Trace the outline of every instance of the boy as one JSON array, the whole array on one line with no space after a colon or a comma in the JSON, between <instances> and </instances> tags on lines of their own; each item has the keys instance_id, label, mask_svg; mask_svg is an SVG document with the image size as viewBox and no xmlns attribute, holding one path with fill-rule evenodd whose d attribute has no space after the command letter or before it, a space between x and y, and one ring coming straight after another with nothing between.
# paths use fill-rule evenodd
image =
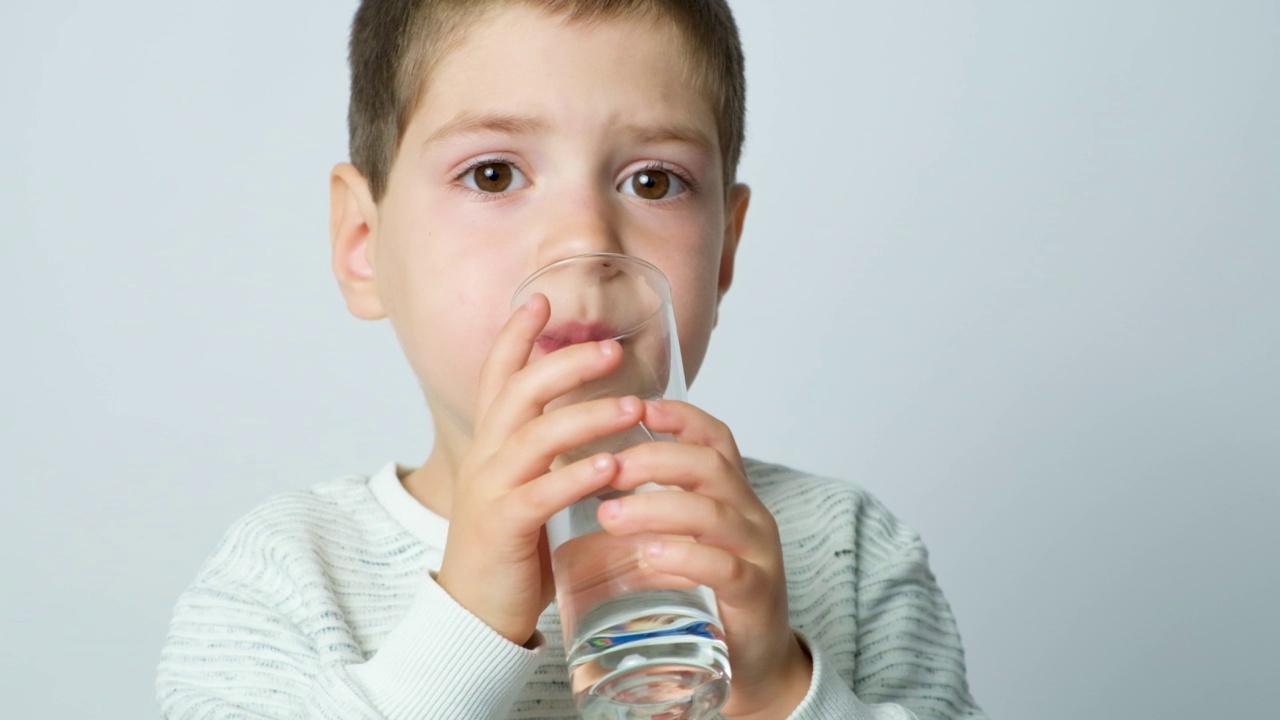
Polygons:
<instances>
[{"instance_id":1,"label":"boy","mask_svg":"<svg viewBox=\"0 0 1280 720\"><path fill-rule=\"evenodd\" d=\"M727 428L690 404L600 399L543 412L548 401L617 368L621 352L614 341L580 343L530 360L550 308L540 295L512 314L506 305L513 289L533 270L570 255L604 250L638 256L658 266L671 281L686 377L695 377L729 283L750 193L734 180L743 128L743 74L737 31L723 0L364 0L352 26L351 163L336 166L331 183L333 268L350 312L361 319L390 319L435 421L435 442L426 463L414 470L391 464L371 478L351 477L272 500L233 527L177 605L158 675L159 700L167 718L574 718L542 527L554 513L588 494L655 481L691 491L634 495L602 504L600 521L611 534L689 536L696 542L648 542L643 555L652 570L707 585L717 594L732 666L731 694L721 713L727 718L923 718L982 717L967 690L959 637L918 538L858 488L742 459ZM548 470L558 453L639 423L676 437Z\"/></svg>"}]
</instances>

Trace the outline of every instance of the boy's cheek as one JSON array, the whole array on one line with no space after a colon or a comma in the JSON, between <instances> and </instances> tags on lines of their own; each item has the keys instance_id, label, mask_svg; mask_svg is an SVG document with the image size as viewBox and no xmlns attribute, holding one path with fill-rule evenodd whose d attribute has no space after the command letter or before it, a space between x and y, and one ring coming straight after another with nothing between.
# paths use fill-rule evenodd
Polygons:
<instances>
[{"instance_id":1,"label":"boy's cheek","mask_svg":"<svg viewBox=\"0 0 1280 720\"><path fill-rule=\"evenodd\" d=\"M434 293L423 288L412 302L410 312L397 314L393 319L398 337L420 383L434 395L455 397L464 392L473 394L482 367L506 319L504 299L496 306L482 307L474 291L465 287L451 288L436 287Z\"/></svg>"}]
</instances>

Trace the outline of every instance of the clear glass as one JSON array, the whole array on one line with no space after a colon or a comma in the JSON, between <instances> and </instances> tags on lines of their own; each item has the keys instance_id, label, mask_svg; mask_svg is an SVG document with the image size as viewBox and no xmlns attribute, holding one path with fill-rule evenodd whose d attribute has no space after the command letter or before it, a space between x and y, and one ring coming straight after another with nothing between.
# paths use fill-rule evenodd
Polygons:
<instances>
[{"instance_id":1,"label":"clear glass","mask_svg":"<svg viewBox=\"0 0 1280 720\"><path fill-rule=\"evenodd\" d=\"M653 536L615 537L603 531L596 518L602 500L626 494L614 491L580 501L555 516L547 526L571 685L578 710L586 720L699 720L712 717L727 699L730 669L715 597L710 589L688 583L680 585L647 570L639 560L641 547ZM601 397L634 395L646 399L685 399L686 390L668 280L656 267L634 257L599 252L568 258L541 269L526 280L514 294L513 309L538 292L548 297L552 316L538 341L535 356L575 343L614 338L622 344L623 362L618 370L551 402L547 409ZM600 452L618 452L637 443L670 439L641 426L605 437L558 457L557 467ZM650 483L634 492L683 491Z\"/></svg>"}]
</instances>

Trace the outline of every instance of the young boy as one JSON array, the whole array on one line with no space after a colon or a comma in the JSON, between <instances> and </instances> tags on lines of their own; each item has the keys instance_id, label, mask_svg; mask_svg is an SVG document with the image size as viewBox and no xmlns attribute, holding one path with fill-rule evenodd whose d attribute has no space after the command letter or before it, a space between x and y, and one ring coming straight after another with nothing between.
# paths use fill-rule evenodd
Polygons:
<instances>
[{"instance_id":1,"label":"young boy","mask_svg":"<svg viewBox=\"0 0 1280 720\"><path fill-rule=\"evenodd\" d=\"M557 259L597 250L635 255L656 265L670 278L686 375L692 381L704 357L720 300L729 287L750 193L733 179L743 138L744 84L740 43L724 0L363 0L352 28L351 164L337 165L331 180L333 268L349 310L360 319L389 318L431 410L436 438L426 463L413 469L390 464L372 477L348 477L274 499L235 524L178 603L158 672L158 698L166 718L574 718L542 527L555 512L592 493L654 481L688 491L629 495L602 505L599 519L610 534L691 537L643 546L650 569L712 587L719 602L733 673L726 718L982 718L967 689L961 644L948 605L931 576L922 542L868 494L848 484L742 459L726 426L690 404L605 398L543 412L548 401L619 366L616 341L586 342L530 359L550 309L541 295L511 314L507 302L523 277ZM639 423L674 437L548 471L558 453Z\"/></svg>"}]
</instances>

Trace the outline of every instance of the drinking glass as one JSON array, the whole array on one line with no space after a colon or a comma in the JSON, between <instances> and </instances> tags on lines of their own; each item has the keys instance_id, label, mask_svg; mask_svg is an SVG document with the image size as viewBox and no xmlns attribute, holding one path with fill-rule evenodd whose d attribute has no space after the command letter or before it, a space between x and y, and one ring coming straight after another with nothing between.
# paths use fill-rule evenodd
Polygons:
<instances>
[{"instance_id":1,"label":"drinking glass","mask_svg":"<svg viewBox=\"0 0 1280 720\"><path fill-rule=\"evenodd\" d=\"M655 536L615 537L603 531L596 517L601 501L628 493L611 490L580 501L554 516L546 526L572 689L577 708L586 720L700 720L711 717L727 699L730 669L716 602L711 589L651 572L639 560L641 548ZM685 399L686 390L669 284L657 267L636 258L609 252L568 257L533 273L516 291L511 306L517 308L537 292L549 299L551 317L537 341L536 356L573 344L614 338L620 343L624 360L617 370L551 402L546 409L603 397L637 396L643 399ZM615 453L639 443L671 439L640 426L607 436L558 457L554 468L602 452ZM649 483L631 492L679 492L683 490Z\"/></svg>"}]
</instances>

